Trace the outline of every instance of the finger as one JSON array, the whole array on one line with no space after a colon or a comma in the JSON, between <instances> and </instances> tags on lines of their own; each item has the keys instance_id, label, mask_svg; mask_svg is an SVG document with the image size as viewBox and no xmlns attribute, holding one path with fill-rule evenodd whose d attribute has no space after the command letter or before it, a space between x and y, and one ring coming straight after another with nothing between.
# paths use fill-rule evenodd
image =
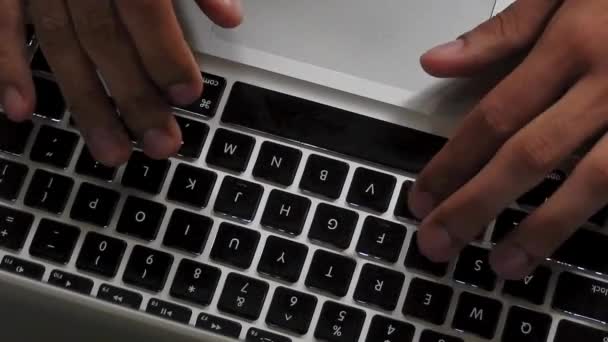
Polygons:
<instances>
[{"instance_id":1,"label":"finger","mask_svg":"<svg viewBox=\"0 0 608 342\"><path fill-rule=\"evenodd\" d=\"M485 226L502 210L527 190L537 184L552 170L558 167L561 162L588 138L604 130L608 125L608 118L605 114L605 108L596 105L602 103L608 89L598 78L585 78L578 83L559 101L522 130L505 144L487 166L482 169L479 174L446 200L422 223L418 242L422 252L430 258L437 261L446 261L455 256L465 244L473 240L479 232L479 228Z\"/></svg>"},{"instance_id":2,"label":"finger","mask_svg":"<svg viewBox=\"0 0 608 342\"><path fill-rule=\"evenodd\" d=\"M3 108L9 118L18 121L22 121L30 118L34 110L35 96L35 92L29 67L27 62L25 45L23 39L25 35L24 28L24 11L21 0L0 0L0 41L3 41L0 45L0 100Z\"/></svg>"},{"instance_id":3,"label":"finger","mask_svg":"<svg viewBox=\"0 0 608 342\"><path fill-rule=\"evenodd\" d=\"M138 50L140 58L148 74L160 89L166 93L173 103L180 105L190 104L198 99L203 89L203 81L196 61L184 38L175 13L171 0L159 0L152 2L145 0L116 1L117 9Z\"/></svg>"},{"instance_id":4,"label":"finger","mask_svg":"<svg viewBox=\"0 0 608 342\"><path fill-rule=\"evenodd\" d=\"M110 94L115 101L123 120L137 138L142 143L144 151L149 157L157 159L164 159L177 152L181 144L181 133L168 105L159 91L151 82L140 62L139 57L123 25L119 20L111 0L67 0L70 10L81 44L99 70L108 87Z\"/></svg>"},{"instance_id":5,"label":"finger","mask_svg":"<svg viewBox=\"0 0 608 342\"><path fill-rule=\"evenodd\" d=\"M490 262L493 268L506 279L520 279L531 273L537 265L553 254L573 233L608 202L608 195L605 191L608 187L608 164L605 157L608 153L608 136L605 135L577 167L571 176L545 204L536 210L525 220L501 243L497 246L491 255ZM604 108L603 116L606 116L606 108Z\"/></svg>"},{"instance_id":6,"label":"finger","mask_svg":"<svg viewBox=\"0 0 608 342\"><path fill-rule=\"evenodd\" d=\"M418 218L424 218L440 203L475 175L490 159L505 141L553 103L564 93L564 85L569 85L580 73L578 63L568 57L569 51L553 48L554 42L544 39L531 51L529 56L510 74L483 98L480 102L464 120L451 139L421 172L409 196L410 209Z\"/></svg>"},{"instance_id":7,"label":"finger","mask_svg":"<svg viewBox=\"0 0 608 342\"><path fill-rule=\"evenodd\" d=\"M38 1L30 1L30 13L37 30L37 35L48 61L52 66L63 93L70 105L75 121L88 145L93 156L99 161L108 166L116 166L128 161L131 149L131 143L111 104L91 62L80 47L69 16L68 10L63 0L42 0Z\"/></svg>"},{"instance_id":8,"label":"finger","mask_svg":"<svg viewBox=\"0 0 608 342\"><path fill-rule=\"evenodd\" d=\"M421 57L421 63L423 67L429 74L440 77L455 77L470 76L486 69L504 59L513 56L522 50L531 47L543 31L547 22L563 1L559 0L520 0L515 2L504 11L454 41L439 46L430 50Z\"/></svg>"},{"instance_id":9,"label":"finger","mask_svg":"<svg viewBox=\"0 0 608 342\"><path fill-rule=\"evenodd\" d=\"M210 19L220 26L228 28L238 26L241 22L243 17L241 0L196 0L200 8L207 14Z\"/></svg>"}]
</instances>

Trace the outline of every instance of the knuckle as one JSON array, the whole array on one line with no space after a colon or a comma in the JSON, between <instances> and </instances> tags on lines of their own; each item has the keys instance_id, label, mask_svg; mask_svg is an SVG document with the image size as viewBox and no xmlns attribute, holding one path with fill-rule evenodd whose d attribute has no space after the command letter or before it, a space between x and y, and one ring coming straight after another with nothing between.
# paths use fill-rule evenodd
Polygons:
<instances>
[{"instance_id":1,"label":"knuckle","mask_svg":"<svg viewBox=\"0 0 608 342\"><path fill-rule=\"evenodd\" d=\"M110 15L102 15L96 11L88 10L83 10L73 17L74 25L78 34L81 38L81 45L90 52L96 52L102 48L114 45L114 43L118 38L120 36L118 30L119 26L114 17Z\"/></svg>"},{"instance_id":2,"label":"knuckle","mask_svg":"<svg viewBox=\"0 0 608 342\"><path fill-rule=\"evenodd\" d=\"M494 101L485 99L476 108L475 110L481 124L481 129L485 129L493 136L501 140L505 139L512 135L517 128L511 117L505 113L504 106L499 104Z\"/></svg>"},{"instance_id":3,"label":"knuckle","mask_svg":"<svg viewBox=\"0 0 608 342\"><path fill-rule=\"evenodd\" d=\"M524 139L520 139L514 142L509 150L510 150L510 154L517 164L526 171L543 175L553 169L555 165L559 160L556 156L554 145L547 137L540 135L528 136Z\"/></svg>"},{"instance_id":4,"label":"knuckle","mask_svg":"<svg viewBox=\"0 0 608 342\"><path fill-rule=\"evenodd\" d=\"M36 32L40 39L41 43L47 50L62 49L66 41L65 37L68 35L71 28L69 23L66 18L60 17L50 14L43 14L36 22Z\"/></svg>"}]
</instances>

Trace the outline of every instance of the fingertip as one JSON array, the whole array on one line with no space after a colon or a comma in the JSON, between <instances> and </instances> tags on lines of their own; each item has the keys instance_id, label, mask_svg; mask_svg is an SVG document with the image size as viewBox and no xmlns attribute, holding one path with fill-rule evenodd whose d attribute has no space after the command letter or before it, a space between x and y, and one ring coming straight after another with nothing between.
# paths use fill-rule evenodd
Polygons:
<instances>
[{"instance_id":1,"label":"fingertip","mask_svg":"<svg viewBox=\"0 0 608 342\"><path fill-rule=\"evenodd\" d=\"M460 249L447 231L443 228L427 224L423 224L418 233L418 239L417 241L420 252L431 261L437 263L442 263L447 262L457 255Z\"/></svg>"},{"instance_id":2,"label":"fingertip","mask_svg":"<svg viewBox=\"0 0 608 342\"><path fill-rule=\"evenodd\" d=\"M490 255L490 264L495 273L505 280L520 280L531 273L535 266L532 259L523 249L517 246L508 244L506 245L503 244L496 247Z\"/></svg>"},{"instance_id":3,"label":"fingertip","mask_svg":"<svg viewBox=\"0 0 608 342\"><path fill-rule=\"evenodd\" d=\"M19 122L31 119L34 109L34 103L35 101L34 96L28 96L24 94L24 92L13 86L9 86L4 91L2 98L2 105L6 114L11 120Z\"/></svg>"},{"instance_id":4,"label":"fingertip","mask_svg":"<svg viewBox=\"0 0 608 342\"><path fill-rule=\"evenodd\" d=\"M189 82L176 84L169 86L167 90L167 94L170 100L173 104L180 105L189 105L199 99L203 91L203 82L202 77L198 77L200 78Z\"/></svg>"},{"instance_id":5,"label":"fingertip","mask_svg":"<svg viewBox=\"0 0 608 342\"><path fill-rule=\"evenodd\" d=\"M458 39L453 41L436 46L425 53L420 58L420 63L425 72L436 77L449 77L457 74L457 64L462 60L465 49L465 41L462 39Z\"/></svg>"},{"instance_id":6,"label":"fingertip","mask_svg":"<svg viewBox=\"0 0 608 342\"><path fill-rule=\"evenodd\" d=\"M408 204L410 212L418 219L423 219L431 213L435 206L435 201L431 193L421 190L420 187L416 182L408 194Z\"/></svg>"},{"instance_id":7,"label":"fingertip","mask_svg":"<svg viewBox=\"0 0 608 342\"><path fill-rule=\"evenodd\" d=\"M213 21L218 25L227 28L234 28L241 24L243 16L242 4L240 0L197 0L197 2L201 8L209 17Z\"/></svg>"},{"instance_id":8,"label":"fingertip","mask_svg":"<svg viewBox=\"0 0 608 342\"><path fill-rule=\"evenodd\" d=\"M177 153L182 143L182 136L179 128L173 119L172 122L167 128L155 128L148 131L144 134L143 141L143 145L144 153L151 158L159 160L165 159Z\"/></svg>"},{"instance_id":9,"label":"fingertip","mask_svg":"<svg viewBox=\"0 0 608 342\"><path fill-rule=\"evenodd\" d=\"M88 134L87 145L90 152L94 159L108 167L117 167L127 162L130 158L132 151L132 145L130 140L127 135L122 132L99 128Z\"/></svg>"}]
</instances>

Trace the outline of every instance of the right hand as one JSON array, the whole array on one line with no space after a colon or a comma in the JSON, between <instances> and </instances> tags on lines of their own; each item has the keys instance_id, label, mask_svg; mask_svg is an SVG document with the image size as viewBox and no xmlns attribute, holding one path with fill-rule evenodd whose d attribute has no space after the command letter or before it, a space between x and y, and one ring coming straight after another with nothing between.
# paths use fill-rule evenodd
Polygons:
<instances>
[{"instance_id":1,"label":"right hand","mask_svg":"<svg viewBox=\"0 0 608 342\"><path fill-rule=\"evenodd\" d=\"M193 102L201 95L203 83L197 62L184 38L174 11L173 0L0 0L0 102L9 118L16 121L30 120L35 104L35 92L23 42L25 19L28 14L34 25L42 49L69 105L75 121L95 158L107 166L116 166L128 161L131 151L131 143L127 131L132 132L148 156L157 159L166 158L178 151L182 140L179 128L171 113L170 104L185 105ZM242 20L240 0L196 0L200 8L216 23L224 27L236 27ZM113 105L97 73L102 77L117 108Z\"/></svg>"}]
</instances>

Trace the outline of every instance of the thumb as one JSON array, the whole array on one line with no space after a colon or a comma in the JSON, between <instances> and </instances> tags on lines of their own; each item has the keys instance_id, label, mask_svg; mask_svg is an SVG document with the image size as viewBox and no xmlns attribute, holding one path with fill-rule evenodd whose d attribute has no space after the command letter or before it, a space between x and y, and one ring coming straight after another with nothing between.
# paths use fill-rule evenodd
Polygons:
<instances>
[{"instance_id":1,"label":"thumb","mask_svg":"<svg viewBox=\"0 0 608 342\"><path fill-rule=\"evenodd\" d=\"M563 1L518 0L505 10L454 41L440 45L426 52L421 58L421 64L425 71L436 77L468 77L485 70L489 67L507 58L511 57L532 46L541 34L554 13L560 6Z\"/></svg>"},{"instance_id":2,"label":"thumb","mask_svg":"<svg viewBox=\"0 0 608 342\"><path fill-rule=\"evenodd\" d=\"M229 28L238 26L242 20L242 5L240 0L196 0L197 3L202 10L212 21L221 26Z\"/></svg>"}]
</instances>

